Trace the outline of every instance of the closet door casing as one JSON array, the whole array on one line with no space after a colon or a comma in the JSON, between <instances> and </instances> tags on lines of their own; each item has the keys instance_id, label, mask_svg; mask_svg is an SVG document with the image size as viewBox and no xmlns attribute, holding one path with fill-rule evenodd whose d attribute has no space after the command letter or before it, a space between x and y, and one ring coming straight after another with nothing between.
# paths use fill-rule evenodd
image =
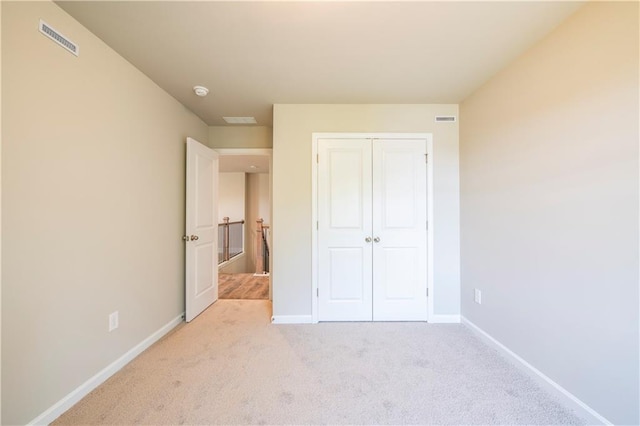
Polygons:
<instances>
[{"instance_id":1,"label":"closet door casing","mask_svg":"<svg viewBox=\"0 0 640 426\"><path fill-rule=\"evenodd\" d=\"M318 205L318 321L423 321L427 319L427 202L426 139L318 139Z\"/></svg>"}]
</instances>

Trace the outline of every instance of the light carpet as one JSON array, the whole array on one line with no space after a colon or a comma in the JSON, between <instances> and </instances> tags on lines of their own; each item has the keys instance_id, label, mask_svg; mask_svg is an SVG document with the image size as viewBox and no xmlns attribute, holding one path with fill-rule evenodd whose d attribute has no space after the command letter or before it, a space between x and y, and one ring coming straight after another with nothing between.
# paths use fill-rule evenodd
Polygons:
<instances>
[{"instance_id":1,"label":"light carpet","mask_svg":"<svg viewBox=\"0 0 640 426\"><path fill-rule=\"evenodd\" d=\"M246 300L220 300L189 324L183 324L138 357L57 420L54 424L474 424L585 424L584 420L575 415L460 324L396 323L325 323L313 325L272 325L269 321L271 307L268 301Z\"/></svg>"}]
</instances>

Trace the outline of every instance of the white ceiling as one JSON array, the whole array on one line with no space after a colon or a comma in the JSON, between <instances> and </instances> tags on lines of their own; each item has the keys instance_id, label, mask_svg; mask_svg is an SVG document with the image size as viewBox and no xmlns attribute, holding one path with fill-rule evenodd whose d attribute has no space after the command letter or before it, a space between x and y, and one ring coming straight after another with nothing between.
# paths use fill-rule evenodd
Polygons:
<instances>
[{"instance_id":1,"label":"white ceiling","mask_svg":"<svg viewBox=\"0 0 640 426\"><path fill-rule=\"evenodd\" d=\"M225 125L222 116L255 116L259 125L272 126L272 104L282 103L458 103L579 8L584 2L491 2L487 1L459 2L451 1L415 2L259 1L255 2L105 1L57 1L59 5L178 100L211 125ZM202 85L211 89L207 98L198 98L192 91L193 85Z\"/></svg>"},{"instance_id":2,"label":"white ceiling","mask_svg":"<svg viewBox=\"0 0 640 426\"><path fill-rule=\"evenodd\" d=\"M233 172L256 173L269 173L269 167L270 157L267 155L219 155L219 172Z\"/></svg>"}]
</instances>

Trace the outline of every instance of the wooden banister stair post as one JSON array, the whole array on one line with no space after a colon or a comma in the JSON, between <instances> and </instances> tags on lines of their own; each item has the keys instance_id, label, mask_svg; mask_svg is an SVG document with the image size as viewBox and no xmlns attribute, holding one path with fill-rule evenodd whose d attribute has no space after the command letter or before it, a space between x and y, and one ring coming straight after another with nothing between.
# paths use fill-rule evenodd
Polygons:
<instances>
[{"instance_id":1,"label":"wooden banister stair post","mask_svg":"<svg viewBox=\"0 0 640 426\"><path fill-rule=\"evenodd\" d=\"M261 218L255 222L257 222L256 235L256 263L256 270L255 275L268 275L268 250L267 241L266 237L265 232L269 227L268 225L264 225L264 220Z\"/></svg>"}]
</instances>

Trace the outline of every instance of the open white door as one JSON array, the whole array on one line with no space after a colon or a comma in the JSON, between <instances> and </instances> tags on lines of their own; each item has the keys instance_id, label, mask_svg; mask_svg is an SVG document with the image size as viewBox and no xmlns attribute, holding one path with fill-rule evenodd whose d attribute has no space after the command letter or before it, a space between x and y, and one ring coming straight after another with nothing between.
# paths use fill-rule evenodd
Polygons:
<instances>
[{"instance_id":1,"label":"open white door","mask_svg":"<svg viewBox=\"0 0 640 426\"><path fill-rule=\"evenodd\" d=\"M185 236L186 252L185 266L186 270L185 285L185 318L188 323L218 299L217 245L218 237L217 215L218 211L218 154L209 148L191 138L187 138L186 211L186 225Z\"/></svg>"}]
</instances>

